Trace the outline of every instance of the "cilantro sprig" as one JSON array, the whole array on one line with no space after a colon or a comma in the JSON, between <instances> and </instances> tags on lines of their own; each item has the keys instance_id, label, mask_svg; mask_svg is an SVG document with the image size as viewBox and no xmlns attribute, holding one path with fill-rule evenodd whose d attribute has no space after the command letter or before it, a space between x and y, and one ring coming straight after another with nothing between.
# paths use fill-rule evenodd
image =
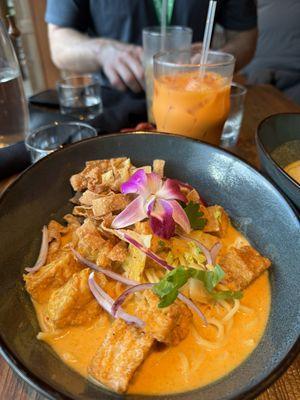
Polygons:
<instances>
[{"instance_id":1,"label":"cilantro sprig","mask_svg":"<svg viewBox=\"0 0 300 400\"><path fill-rule=\"evenodd\" d=\"M199 209L199 204L192 201L187 204L187 205L184 209L185 213L186 213L190 223L192 229L197 230L203 230L207 222L207 219L203 218L202 218L204 214Z\"/></svg>"},{"instance_id":2,"label":"cilantro sprig","mask_svg":"<svg viewBox=\"0 0 300 400\"><path fill-rule=\"evenodd\" d=\"M206 290L215 300L236 299L240 299L242 296L242 292L238 291L237 292L231 291L216 291L215 288L220 281L224 278L225 274L221 267L217 264L212 271L200 270L193 268L185 268L180 266L169 272L161 279L161 281L154 285L152 289L155 294L160 298L159 308L163 308L172 304L176 299L179 293L179 289L185 285L191 277L192 278L197 279L203 283Z\"/></svg>"}]
</instances>

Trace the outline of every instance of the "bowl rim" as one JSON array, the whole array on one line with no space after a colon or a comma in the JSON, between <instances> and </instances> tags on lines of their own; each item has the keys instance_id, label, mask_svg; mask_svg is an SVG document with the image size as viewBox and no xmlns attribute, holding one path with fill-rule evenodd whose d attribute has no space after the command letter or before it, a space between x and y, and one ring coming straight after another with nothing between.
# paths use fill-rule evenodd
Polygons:
<instances>
[{"instance_id":1,"label":"bowl rim","mask_svg":"<svg viewBox=\"0 0 300 400\"><path fill-rule=\"evenodd\" d=\"M0 206L3 199L23 176L50 157L54 157L57 152L64 151L70 147L77 146L84 142L96 140L101 140L108 137L121 137L137 135L154 135L172 137L178 138L182 140L198 143L205 146L211 147L232 157L237 159L269 183L288 205L295 217L299 220L299 215L296 209L281 191L276 187L272 181L263 175L253 166L238 156L223 148L203 142L199 140L180 135L154 131L152 132L140 130L126 133L118 132L108 135L87 138L79 142L72 143L49 154L27 168L14 180L10 184L0 195ZM6 345L0 331L0 354L16 374L31 387L44 396L49 399L54 400L58 398L65 400L72 400L72 398L56 389L30 371ZM246 390L243 390L238 394L227 399L232 400L252 400L269 387L285 372L300 352L300 332L298 338L282 360L266 377L256 384ZM154 396L158 398L163 398L163 396ZM194 391L201 390L201 388L192 390ZM137 395L142 398L143 395ZM113 396L120 396L115 394Z\"/></svg>"},{"instance_id":2,"label":"bowl rim","mask_svg":"<svg viewBox=\"0 0 300 400\"><path fill-rule=\"evenodd\" d=\"M261 130L263 126L268 120L273 118L276 117L292 115L299 115L299 119L300 117L300 111L299 113L295 112L291 113L292 112L286 112L284 113L279 113L273 114L267 117L260 122L256 130L255 135L256 144L259 146L270 163L278 169L281 174L299 190L300 190L300 183L299 183L292 177L275 161L271 155L266 149L261 138Z\"/></svg>"}]
</instances>

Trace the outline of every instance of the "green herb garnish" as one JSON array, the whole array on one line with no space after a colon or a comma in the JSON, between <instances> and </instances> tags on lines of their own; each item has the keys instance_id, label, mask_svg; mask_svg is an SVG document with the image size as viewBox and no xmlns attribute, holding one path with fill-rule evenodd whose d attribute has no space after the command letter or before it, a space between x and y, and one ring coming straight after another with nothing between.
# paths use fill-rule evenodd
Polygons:
<instances>
[{"instance_id":1,"label":"green herb garnish","mask_svg":"<svg viewBox=\"0 0 300 400\"><path fill-rule=\"evenodd\" d=\"M240 299L242 296L242 292L224 291L218 291L214 290L218 283L224 278L225 274L221 267L217 264L212 271L200 270L193 268L185 268L180 266L169 272L161 279L161 281L154 285L152 290L161 300L157 307L162 308L167 307L175 301L179 293L179 289L186 284L189 279L192 278L197 279L203 282L205 288L208 292L215 300L228 299Z\"/></svg>"},{"instance_id":2,"label":"green herb garnish","mask_svg":"<svg viewBox=\"0 0 300 400\"><path fill-rule=\"evenodd\" d=\"M240 291L235 291L228 290L224 291L215 291L212 293L212 297L216 300L225 300L236 299L240 299L243 297L243 293Z\"/></svg>"},{"instance_id":3,"label":"green herb garnish","mask_svg":"<svg viewBox=\"0 0 300 400\"><path fill-rule=\"evenodd\" d=\"M199 209L199 204L191 201L187 205L184 209L185 213L186 213L190 223L192 229L197 230L203 230L207 222L207 219L203 218L202 218L204 214Z\"/></svg>"},{"instance_id":4,"label":"green herb garnish","mask_svg":"<svg viewBox=\"0 0 300 400\"><path fill-rule=\"evenodd\" d=\"M165 242L161 240L160 241L159 239L158 244L160 247L164 247L165 246Z\"/></svg>"}]
</instances>

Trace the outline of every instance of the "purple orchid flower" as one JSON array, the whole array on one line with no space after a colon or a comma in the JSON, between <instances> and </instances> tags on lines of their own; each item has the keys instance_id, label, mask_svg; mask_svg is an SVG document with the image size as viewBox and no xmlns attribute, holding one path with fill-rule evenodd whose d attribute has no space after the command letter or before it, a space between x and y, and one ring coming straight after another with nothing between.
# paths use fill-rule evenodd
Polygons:
<instances>
[{"instance_id":1,"label":"purple orchid flower","mask_svg":"<svg viewBox=\"0 0 300 400\"><path fill-rule=\"evenodd\" d=\"M175 222L186 232L190 232L191 229L189 220L184 210L178 202L178 200L187 203L187 200L180 190L180 187L177 181L170 179L163 180L157 173L146 173L142 168L134 173L128 181L122 184L121 189L122 193L126 194L130 193L139 195L112 221L112 228L117 229L126 227L142 220L148 217L150 221L151 230L158 236L167 239L174 235L175 231Z\"/></svg>"}]
</instances>

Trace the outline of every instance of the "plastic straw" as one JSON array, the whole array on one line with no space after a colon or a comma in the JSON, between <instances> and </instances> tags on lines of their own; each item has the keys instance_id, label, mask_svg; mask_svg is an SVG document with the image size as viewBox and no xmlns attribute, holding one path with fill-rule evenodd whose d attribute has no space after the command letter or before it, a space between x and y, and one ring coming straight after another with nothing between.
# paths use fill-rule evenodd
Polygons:
<instances>
[{"instance_id":1,"label":"plastic straw","mask_svg":"<svg viewBox=\"0 0 300 400\"><path fill-rule=\"evenodd\" d=\"M212 35L215 14L217 2L216 0L211 0L209 4L204 35L200 63L200 73L202 77L205 72L205 65L207 62L208 54L210 46Z\"/></svg>"},{"instance_id":2,"label":"plastic straw","mask_svg":"<svg viewBox=\"0 0 300 400\"><path fill-rule=\"evenodd\" d=\"M167 10L168 0L163 0L162 3L161 22L161 51L165 50L166 38L166 26L167 14Z\"/></svg>"}]
</instances>

